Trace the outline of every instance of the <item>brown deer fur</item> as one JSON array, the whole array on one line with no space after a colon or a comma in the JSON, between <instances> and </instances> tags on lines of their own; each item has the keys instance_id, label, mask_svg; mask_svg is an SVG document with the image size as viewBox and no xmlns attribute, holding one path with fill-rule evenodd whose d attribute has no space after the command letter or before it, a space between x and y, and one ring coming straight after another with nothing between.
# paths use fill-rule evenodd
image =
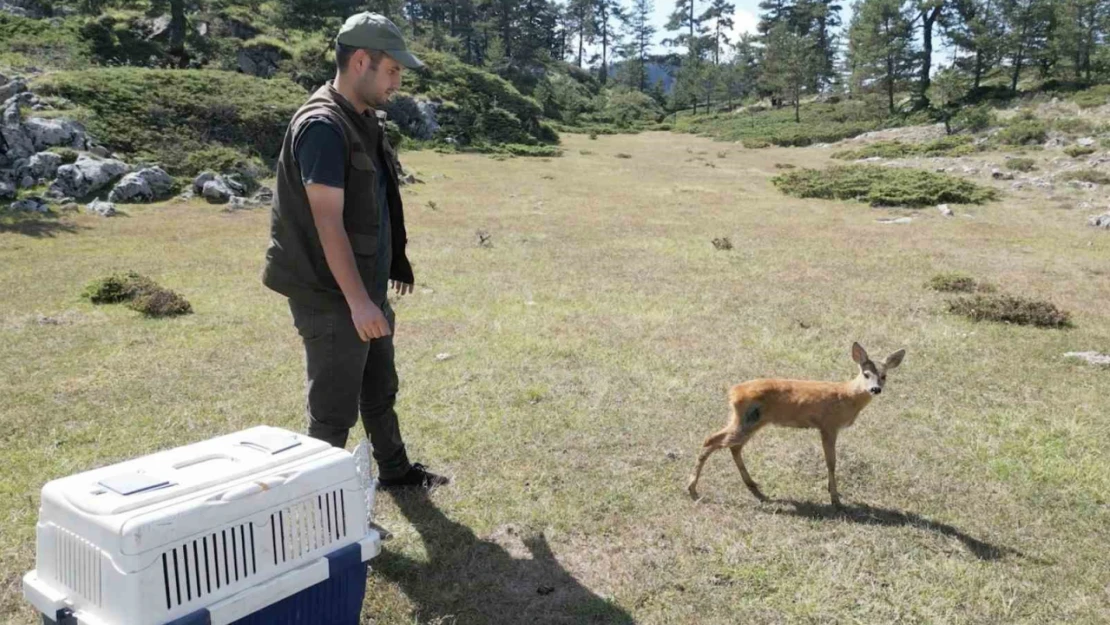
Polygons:
<instances>
[{"instance_id":1,"label":"brown deer fur","mask_svg":"<svg viewBox=\"0 0 1110 625\"><path fill-rule=\"evenodd\" d=\"M870 402L873 396L881 393L888 370L900 365L905 352L899 350L880 363L873 363L859 343L852 345L852 358L859 366L859 375L845 383L774 379L756 379L733 386L729 392L729 401L732 411L726 426L706 439L699 454L695 470L688 483L688 492L694 499L698 499L697 486L704 465L709 456L719 449L728 448L747 488L762 501L768 500L748 473L742 457L742 448L759 430L770 424L786 427L817 429L821 435L828 473L828 488L833 505L840 505L835 476L837 434L840 429L851 426L859 414Z\"/></svg>"}]
</instances>

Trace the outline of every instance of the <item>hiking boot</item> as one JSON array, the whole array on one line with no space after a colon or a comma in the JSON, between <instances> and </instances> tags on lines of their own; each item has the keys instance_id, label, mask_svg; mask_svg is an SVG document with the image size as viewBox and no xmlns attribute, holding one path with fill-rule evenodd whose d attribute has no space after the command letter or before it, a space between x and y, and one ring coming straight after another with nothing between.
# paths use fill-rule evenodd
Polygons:
<instances>
[{"instance_id":1,"label":"hiking boot","mask_svg":"<svg viewBox=\"0 0 1110 625\"><path fill-rule=\"evenodd\" d=\"M405 489L423 489L428 490L434 487L448 484L450 480L446 477L429 472L422 464L414 463L406 474L397 478L387 479L378 479L378 489L386 491Z\"/></svg>"}]
</instances>

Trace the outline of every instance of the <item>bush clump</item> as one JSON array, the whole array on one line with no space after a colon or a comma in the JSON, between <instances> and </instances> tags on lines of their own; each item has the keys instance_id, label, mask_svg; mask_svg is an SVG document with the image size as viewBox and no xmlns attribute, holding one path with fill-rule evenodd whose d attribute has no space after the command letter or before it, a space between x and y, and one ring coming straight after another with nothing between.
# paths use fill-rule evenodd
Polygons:
<instances>
[{"instance_id":1,"label":"bush clump","mask_svg":"<svg viewBox=\"0 0 1110 625\"><path fill-rule=\"evenodd\" d=\"M936 274L926 284L927 287L935 291L954 293L993 292L996 288L988 283L979 281L968 275L955 272Z\"/></svg>"},{"instance_id":2,"label":"bush clump","mask_svg":"<svg viewBox=\"0 0 1110 625\"><path fill-rule=\"evenodd\" d=\"M1064 153L1073 158L1077 159L1092 154L1098 150L1093 146L1084 146L1074 145L1065 148Z\"/></svg>"},{"instance_id":3,"label":"bush clump","mask_svg":"<svg viewBox=\"0 0 1110 625\"><path fill-rule=\"evenodd\" d=\"M1019 119L998 132L995 137L998 142L1007 145L1039 145L1045 141L1047 136L1047 127L1041 120Z\"/></svg>"},{"instance_id":4,"label":"bush clump","mask_svg":"<svg viewBox=\"0 0 1110 625\"><path fill-rule=\"evenodd\" d=\"M1060 176L1062 180L1074 180L1097 184L1105 185L1110 184L1110 173L1091 168L1089 169L1079 169L1065 172Z\"/></svg>"},{"instance_id":5,"label":"bush clump","mask_svg":"<svg viewBox=\"0 0 1110 625\"><path fill-rule=\"evenodd\" d=\"M159 288L149 291L144 291L128 302L128 307L148 317L157 318L188 314L192 312L191 304L183 297L177 293L168 289Z\"/></svg>"},{"instance_id":6,"label":"bush clump","mask_svg":"<svg viewBox=\"0 0 1110 625\"><path fill-rule=\"evenodd\" d=\"M863 201L875 206L896 206L919 207L947 203L980 204L997 198L997 191L954 176L907 168L888 168L870 165L833 166L825 170L805 169L788 172L774 177L771 182L783 192L796 197Z\"/></svg>"},{"instance_id":7,"label":"bush clump","mask_svg":"<svg viewBox=\"0 0 1110 625\"><path fill-rule=\"evenodd\" d=\"M1012 158L1007 158L1004 164L1007 169L1023 172L1029 172L1037 168L1034 159L1023 157L1014 157Z\"/></svg>"},{"instance_id":8,"label":"bush clump","mask_svg":"<svg viewBox=\"0 0 1110 625\"><path fill-rule=\"evenodd\" d=\"M190 303L178 293L165 289L149 278L132 271L124 273L118 273L94 281L87 286L81 296L95 304L109 304L126 303L128 307L150 317L159 317L176 316L191 313L192 309Z\"/></svg>"},{"instance_id":9,"label":"bush clump","mask_svg":"<svg viewBox=\"0 0 1110 625\"><path fill-rule=\"evenodd\" d=\"M964 316L974 321L992 321L1049 328L1060 328L1071 327L1070 312L1059 310L1053 303L1005 294L980 295L949 300L948 305L950 312Z\"/></svg>"},{"instance_id":10,"label":"bush clump","mask_svg":"<svg viewBox=\"0 0 1110 625\"><path fill-rule=\"evenodd\" d=\"M856 160L873 157L892 158L899 158L915 156L937 157L944 156L962 156L973 153L976 149L970 136L960 135L954 135L919 144L905 143L896 140L892 141L881 141L853 150L846 150L835 152L830 156L835 159L846 160Z\"/></svg>"}]
</instances>

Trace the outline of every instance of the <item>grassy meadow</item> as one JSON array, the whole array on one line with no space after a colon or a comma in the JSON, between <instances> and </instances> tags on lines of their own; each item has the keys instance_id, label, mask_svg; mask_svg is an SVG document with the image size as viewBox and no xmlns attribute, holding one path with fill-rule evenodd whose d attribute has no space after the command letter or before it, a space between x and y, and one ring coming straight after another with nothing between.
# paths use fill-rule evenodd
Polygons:
<instances>
[{"instance_id":1,"label":"grassy meadow","mask_svg":"<svg viewBox=\"0 0 1110 625\"><path fill-rule=\"evenodd\" d=\"M401 425L413 459L452 476L455 483L428 496L380 496L375 520L393 534L370 572L362 622L384 625L502 623L1104 623L1110 621L1110 397L1106 370L1063 358L1066 351L1110 350L1110 236L1057 205L1010 192L983 206L953 205L954 218L934 210L878 209L859 203L783 196L770 182L784 162L801 168L829 166L829 149L750 149L689 135L647 131L639 135L565 136L563 158L498 159L423 151L402 155L424 182L404 190L416 292L396 300ZM285 302L259 282L270 219L266 210L228 212L205 203L123 206L124 216L0 217L0 622L37 622L21 595L21 576L32 568L39 488L50 479L259 424L303 430L303 353ZM830 508L818 433L768 428L744 449L749 470L773 501L762 505L746 491L727 452L712 456L701 481L702 501L690 502L684 488L702 439L725 423L728 386L758 376L844 380L856 374L849 347L857 340L877 359L904 347L908 356L854 426L840 435L837 476L846 511ZM972 321L948 313L948 295L926 288L930 278L959 271L1011 293L1049 301L1071 313L1072 329L1048 329ZM94 306L79 297L87 282L126 269L138 271L189 298L193 315L152 321L123 306ZM724 236L733 248L719 251L711 241ZM908 225L877 220L912 215Z\"/></svg>"}]
</instances>

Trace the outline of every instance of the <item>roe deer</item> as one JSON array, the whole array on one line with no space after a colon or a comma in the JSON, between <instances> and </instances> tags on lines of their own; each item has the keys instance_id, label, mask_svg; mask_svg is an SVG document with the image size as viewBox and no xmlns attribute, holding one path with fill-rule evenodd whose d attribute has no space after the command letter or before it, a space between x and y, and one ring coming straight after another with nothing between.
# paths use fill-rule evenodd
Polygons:
<instances>
[{"instance_id":1,"label":"roe deer","mask_svg":"<svg viewBox=\"0 0 1110 625\"><path fill-rule=\"evenodd\" d=\"M898 350L881 363L872 363L862 345L852 343L852 360L859 365L859 375L845 383L771 379L752 380L733 386L728 393L732 412L728 423L723 429L707 438L698 457L696 467L687 487L692 498L698 499L697 486L704 464L709 456L719 449L729 448L745 484L752 494L762 501L768 500L748 473L741 455L743 447L757 431L769 424L797 428L812 428L820 431L828 472L828 489L834 506L840 506L835 475L836 453L835 446L839 429L852 425L860 412L871 400L873 396L881 393L886 380L886 372L899 366L906 350Z\"/></svg>"}]
</instances>

